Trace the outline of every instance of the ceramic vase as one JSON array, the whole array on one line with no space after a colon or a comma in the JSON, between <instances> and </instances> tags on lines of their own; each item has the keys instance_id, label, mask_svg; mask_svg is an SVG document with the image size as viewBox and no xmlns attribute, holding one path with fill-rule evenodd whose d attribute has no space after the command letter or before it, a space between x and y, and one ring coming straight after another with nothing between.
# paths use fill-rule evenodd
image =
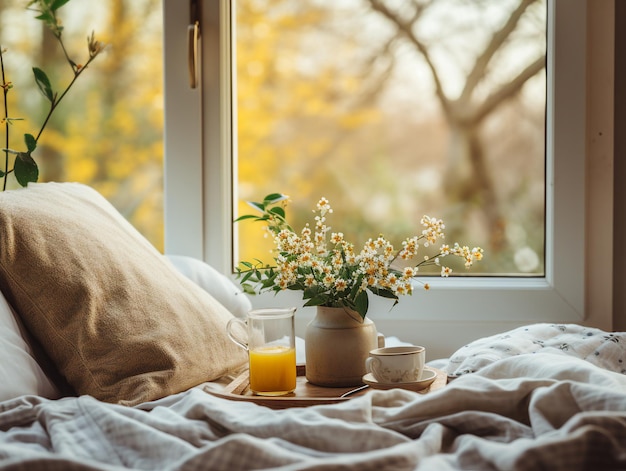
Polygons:
<instances>
[{"instance_id":1,"label":"ceramic vase","mask_svg":"<svg viewBox=\"0 0 626 471\"><path fill-rule=\"evenodd\" d=\"M363 383L362 379L366 372L365 367L365 361L369 355L369 351L384 345L384 337L378 334L375 325L369 318L361 319L358 313L341 308L318 306L316 315L306 327L305 336L306 377L309 382L316 385L328 387L344 387L357 386Z\"/></svg>"}]
</instances>

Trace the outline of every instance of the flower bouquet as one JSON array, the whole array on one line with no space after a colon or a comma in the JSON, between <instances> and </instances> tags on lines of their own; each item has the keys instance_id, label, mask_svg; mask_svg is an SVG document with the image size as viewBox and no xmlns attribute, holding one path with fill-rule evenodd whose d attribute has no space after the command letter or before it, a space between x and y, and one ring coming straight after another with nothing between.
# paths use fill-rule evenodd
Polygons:
<instances>
[{"instance_id":1,"label":"flower bouquet","mask_svg":"<svg viewBox=\"0 0 626 471\"><path fill-rule=\"evenodd\" d=\"M298 233L287 223L285 207L289 197L278 193L266 195L262 202L248 202L252 207L259 211L261 215L243 215L234 221L252 220L265 222L276 247L274 265L266 264L257 259L253 262L242 261L237 269L237 275L245 292L252 294L268 291L278 292L289 289L302 291L306 306L342 307L355 311L364 319L368 310L368 291L376 295L395 300L394 305L398 303L399 296L412 294L415 280L420 268L427 265L441 266L441 277L448 277L452 271L450 267L442 264L444 258L449 256L462 257L467 268L483 258L483 249L479 247L470 248L456 243L451 246L442 243L434 256L424 256L416 262L419 246L428 247L445 238L445 225L441 219L423 216L421 220L422 232L403 241L401 249L396 250L391 243L382 236L368 240L359 251L345 239L342 232L330 232L331 228L327 224L327 216L333 212L328 200L322 197L316 205L314 229L308 224ZM424 289L429 289L428 283L423 283Z\"/></svg>"}]
</instances>

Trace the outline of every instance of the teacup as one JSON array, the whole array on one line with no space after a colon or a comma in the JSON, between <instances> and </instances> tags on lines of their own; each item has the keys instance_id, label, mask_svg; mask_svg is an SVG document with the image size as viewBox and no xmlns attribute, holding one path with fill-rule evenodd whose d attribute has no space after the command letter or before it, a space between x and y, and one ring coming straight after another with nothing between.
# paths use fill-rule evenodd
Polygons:
<instances>
[{"instance_id":1,"label":"teacup","mask_svg":"<svg viewBox=\"0 0 626 471\"><path fill-rule=\"evenodd\" d=\"M370 351L369 356L366 360L366 368L367 372L372 374L375 380L380 383L405 383L419 381L423 372L425 361L425 347L421 346L397 346L395 347L387 347L375 349Z\"/></svg>"}]
</instances>

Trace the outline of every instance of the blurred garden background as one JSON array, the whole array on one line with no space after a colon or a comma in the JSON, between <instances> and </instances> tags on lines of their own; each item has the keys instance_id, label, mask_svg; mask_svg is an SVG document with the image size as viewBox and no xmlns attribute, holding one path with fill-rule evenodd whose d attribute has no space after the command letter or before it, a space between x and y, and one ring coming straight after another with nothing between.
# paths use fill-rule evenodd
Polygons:
<instances>
[{"instance_id":1,"label":"blurred garden background","mask_svg":"<svg viewBox=\"0 0 626 471\"><path fill-rule=\"evenodd\" d=\"M486 249L485 259L471 273L542 275L544 271L546 50L546 2L542 0L314 0L238 0L236 13L239 213L250 213L243 201L257 201L270 192L282 192L292 197L287 214L296 229L312 219L311 210L321 195L329 199L335 211L327 223L358 246L381 233L396 244L422 230L418 223L423 213L445 219L448 240ZM263 241L261 228L240 224L240 259L259 258L267 262L271 241Z\"/></svg>"},{"instance_id":2,"label":"blurred garden background","mask_svg":"<svg viewBox=\"0 0 626 471\"><path fill-rule=\"evenodd\" d=\"M100 192L141 232L159 249L163 250L163 98L162 9L160 0L72 0L58 10L64 29L63 36L70 56L78 65L88 60L87 37L93 31L97 40L108 44L107 48L79 78L54 113L41 138L33 156L40 168L40 181L76 181L91 185ZM10 125L11 147L24 151L23 133L37 134L50 105L40 93L33 77L32 67L42 68L49 77L55 90L62 91L72 79L74 73L65 59L57 41L42 22L35 19L36 13L25 9L29 2L24 0L0 0L0 44L3 48L6 79L14 84L8 95L10 116L24 118ZM0 138L5 148L4 126L0 132ZM8 178L12 188L18 186L13 178Z\"/></svg>"},{"instance_id":3,"label":"blurred garden background","mask_svg":"<svg viewBox=\"0 0 626 471\"><path fill-rule=\"evenodd\" d=\"M295 229L312 220L312 210L321 195L329 199L334 209L328 224L358 246L382 233L396 245L421 230L418 222L424 213L446 221L448 241L483 246L487 256L470 273L540 276L544 272L546 112L546 0L233 0L235 46L236 173L235 214L251 213L245 201L257 201L272 191L291 195L287 216ZM34 155L41 169L40 181L82 181L102 192L158 249L163 250L163 160L162 9L160 0L73 0L61 9L69 52L79 60L87 54L87 35L94 31L97 39L110 45L85 72L56 112ZM11 125L12 147L20 146L23 133L37 131L47 109L32 77L32 66L42 67L59 87L72 77L56 43L21 0L0 0L0 43L3 48L7 77L15 86L9 95L11 115L26 118ZM262 225L240 222L236 259L270 261L271 241L263 238Z\"/></svg>"}]
</instances>

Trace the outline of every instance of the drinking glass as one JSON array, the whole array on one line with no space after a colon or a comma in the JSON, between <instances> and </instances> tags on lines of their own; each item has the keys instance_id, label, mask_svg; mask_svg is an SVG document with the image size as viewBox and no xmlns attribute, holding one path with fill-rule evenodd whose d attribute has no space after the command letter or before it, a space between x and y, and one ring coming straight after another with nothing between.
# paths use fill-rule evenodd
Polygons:
<instances>
[{"instance_id":1,"label":"drinking glass","mask_svg":"<svg viewBox=\"0 0 626 471\"><path fill-rule=\"evenodd\" d=\"M227 323L227 332L230 339L248 352L249 364L250 388L254 394L265 396L277 396L284 395L294 392L296 385L296 363L294 317L296 308L263 308L249 311L245 320L234 318Z\"/></svg>"}]
</instances>

